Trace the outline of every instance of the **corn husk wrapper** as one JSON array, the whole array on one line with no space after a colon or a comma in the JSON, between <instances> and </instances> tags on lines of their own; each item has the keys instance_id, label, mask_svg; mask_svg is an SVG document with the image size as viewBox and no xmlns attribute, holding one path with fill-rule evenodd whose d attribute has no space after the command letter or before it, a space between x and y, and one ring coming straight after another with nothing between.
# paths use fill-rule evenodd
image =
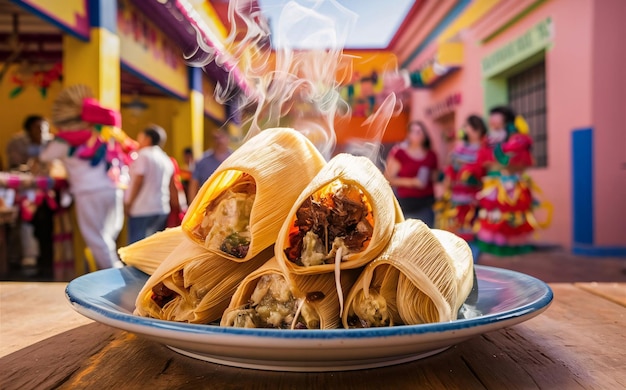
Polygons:
<instances>
[{"instance_id":1,"label":"corn husk wrapper","mask_svg":"<svg viewBox=\"0 0 626 390\"><path fill-rule=\"evenodd\" d=\"M345 328L349 327L349 318L354 315L371 326L389 326L401 324L409 325L426 323L450 321L457 318L457 312L471 291L473 280L473 262L470 248L465 241L452 233L429 229L422 221L410 219L397 225L390 243L383 253L366 267L348 295L342 320Z\"/></svg>"},{"instance_id":2,"label":"corn husk wrapper","mask_svg":"<svg viewBox=\"0 0 626 390\"><path fill-rule=\"evenodd\" d=\"M474 261L471 249L466 241L453 233L445 230L435 229L431 229L432 232L443 246L453 263L454 268L456 272L457 290L457 299L454 305L456 316L456 312L461 307L466 300L474 286Z\"/></svg>"},{"instance_id":3,"label":"corn husk wrapper","mask_svg":"<svg viewBox=\"0 0 626 390\"><path fill-rule=\"evenodd\" d=\"M127 246L119 248L118 251L120 258L126 265L133 266L151 276L158 267L173 251L178 246L186 239L186 235L183 233L182 229L179 225L178 227L170 228L154 234Z\"/></svg>"},{"instance_id":4,"label":"corn husk wrapper","mask_svg":"<svg viewBox=\"0 0 626 390\"><path fill-rule=\"evenodd\" d=\"M265 275L270 275L274 274L282 276L290 287L291 294L298 300L307 300L307 297L320 296L319 292L323 293L323 298L308 302L310 307L315 313L319 319L319 329L333 329L338 327L341 321L339 297L334 275L330 273L311 275L304 275L286 274L279 265L274 257L261 267L246 277L241 283L234 294L228 307L225 311L220 324L222 326L233 326L232 318L229 314L248 304L260 278ZM358 270L352 270L341 273L342 302L359 274Z\"/></svg>"},{"instance_id":5,"label":"corn husk wrapper","mask_svg":"<svg viewBox=\"0 0 626 390\"><path fill-rule=\"evenodd\" d=\"M346 184L353 184L361 190L369 202L373 219L373 234L371 239L364 250L342 256L340 270L360 268L379 255L387 245L393 232L394 224L404 220L403 214L396 198L390 186L378 168L368 158L346 154L339 154L329 161L326 165L302 192L293 205L286 218L276 241L275 254L280 265L287 273L308 274L331 272L335 270L335 264L325 264L310 266L300 266L290 261L284 252L289 246L289 234L296 218L296 213L306 199L337 179Z\"/></svg>"},{"instance_id":6,"label":"corn husk wrapper","mask_svg":"<svg viewBox=\"0 0 626 390\"><path fill-rule=\"evenodd\" d=\"M293 203L301 192L325 164L325 160L315 147L307 138L297 131L285 128L276 128L263 131L249 140L229 156L202 186L189 208L182 223L183 230L191 240L211 251L238 262L244 262L250 260L263 250L274 244L279 231ZM238 258L213 247L191 232L202 222L208 204L236 181L243 173L251 175L256 184L256 195L250 213L250 228L251 238L247 255L243 258Z\"/></svg>"},{"instance_id":7,"label":"corn husk wrapper","mask_svg":"<svg viewBox=\"0 0 626 390\"><path fill-rule=\"evenodd\" d=\"M155 271L147 281L137 297L135 313L137 315L173 321L195 323L209 323L219 320L241 280L268 260L273 254L273 248L270 247L245 263L234 262L219 255L211 252L184 237L183 242L179 244ZM152 299L152 288L162 282L168 288L178 294L174 299L167 303L161 308Z\"/></svg>"}]
</instances>

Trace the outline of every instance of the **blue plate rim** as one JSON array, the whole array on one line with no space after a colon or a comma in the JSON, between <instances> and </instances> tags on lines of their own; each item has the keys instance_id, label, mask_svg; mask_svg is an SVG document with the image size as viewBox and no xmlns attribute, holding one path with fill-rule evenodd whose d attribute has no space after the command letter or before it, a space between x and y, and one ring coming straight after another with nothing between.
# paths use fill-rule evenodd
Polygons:
<instances>
[{"instance_id":1,"label":"blue plate rim","mask_svg":"<svg viewBox=\"0 0 626 390\"><path fill-rule=\"evenodd\" d=\"M458 319L450 322L361 329L296 330L289 331L277 329L253 329L233 328L204 324L193 324L169 321L137 316L109 308L105 308L88 302L87 297L81 297L73 293L73 288L86 280L108 273L121 272L120 269L106 269L80 276L69 282L65 290L66 297L74 309L87 317L92 318L84 313L80 309L97 314L111 320L131 325L136 325L148 328L153 331L161 331L174 332L192 335L222 335L243 337L289 339L364 339L449 332L485 326L510 320L522 318L533 313L539 313L546 309L552 303L554 296L552 289L544 282L532 276L516 271L488 266L476 265L477 270L491 271L501 275L509 275L528 279L534 285L541 286L544 290L542 295L533 301L512 309L497 313L488 314L477 317L465 319ZM137 272L143 273L133 267L125 267Z\"/></svg>"}]
</instances>

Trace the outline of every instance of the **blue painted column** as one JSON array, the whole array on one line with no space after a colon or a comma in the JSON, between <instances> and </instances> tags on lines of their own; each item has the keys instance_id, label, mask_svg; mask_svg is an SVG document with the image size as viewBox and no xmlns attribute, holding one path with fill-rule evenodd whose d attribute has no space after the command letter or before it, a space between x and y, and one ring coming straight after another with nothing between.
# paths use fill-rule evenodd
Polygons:
<instances>
[{"instance_id":1,"label":"blue painted column","mask_svg":"<svg viewBox=\"0 0 626 390\"><path fill-rule=\"evenodd\" d=\"M593 245L594 241L594 220L593 173L593 128L585 128L583 129L577 129L572 132L572 196L573 244L574 248L580 245Z\"/></svg>"}]
</instances>

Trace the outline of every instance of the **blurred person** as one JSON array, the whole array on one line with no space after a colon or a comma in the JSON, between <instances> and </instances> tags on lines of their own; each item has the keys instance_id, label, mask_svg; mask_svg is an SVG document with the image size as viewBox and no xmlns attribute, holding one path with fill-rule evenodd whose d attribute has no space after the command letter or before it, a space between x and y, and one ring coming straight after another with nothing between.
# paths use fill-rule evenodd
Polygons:
<instances>
[{"instance_id":1,"label":"blurred person","mask_svg":"<svg viewBox=\"0 0 626 390\"><path fill-rule=\"evenodd\" d=\"M18 169L22 166L26 166L36 164L41 151L43 147L49 140L49 126L48 121L39 115L28 115L23 122L23 132L14 135L9 141L6 148L9 169Z\"/></svg>"},{"instance_id":2,"label":"blurred person","mask_svg":"<svg viewBox=\"0 0 626 390\"><path fill-rule=\"evenodd\" d=\"M431 149L430 139L424 124L419 121L412 121L408 124L406 137L404 141L394 146L390 151L386 161L385 176L394 190L405 217L421 220L431 228L434 224L434 215L433 206L435 201L434 194L434 179L438 172L438 162L436 154Z\"/></svg>"},{"instance_id":3,"label":"blurred person","mask_svg":"<svg viewBox=\"0 0 626 390\"><path fill-rule=\"evenodd\" d=\"M479 152L485 145L487 132L487 128L482 118L476 115L470 115L466 120L459 134L459 141L450 154L450 163L444 170L444 195L437 203L436 207L438 210L437 227L442 229L449 230L467 241L472 249L475 263L478 259L480 251L474 242L475 236L473 227L476 219L478 201L476 197L482 186L482 178L486 171L478 159Z\"/></svg>"},{"instance_id":4,"label":"blurred person","mask_svg":"<svg viewBox=\"0 0 626 390\"><path fill-rule=\"evenodd\" d=\"M186 192L183 183L181 170L176 159L170 156L170 159L173 165L174 170L173 177L174 187L175 187L174 191L171 195L170 204L170 212L167 219L166 226L167 228L175 227L180 225L188 207Z\"/></svg>"},{"instance_id":5,"label":"blurred person","mask_svg":"<svg viewBox=\"0 0 626 390\"><path fill-rule=\"evenodd\" d=\"M232 151L229 146L230 137L228 131L224 128L218 128L213 134L214 144L212 149L206 151L200 159L196 161L189 187L188 200L191 203L197 194L200 188L204 183L219 166L222 162L232 154Z\"/></svg>"},{"instance_id":6,"label":"blurred person","mask_svg":"<svg viewBox=\"0 0 626 390\"><path fill-rule=\"evenodd\" d=\"M185 169L189 171L193 171L195 167L195 159L193 153L193 151L191 147L187 147L183 149L183 155L184 165L183 169Z\"/></svg>"},{"instance_id":7,"label":"blurred person","mask_svg":"<svg viewBox=\"0 0 626 390\"><path fill-rule=\"evenodd\" d=\"M490 110L487 145L479 151L478 161L486 170L486 174L483 178L483 189L476 195L479 203L477 241L480 251L498 255L512 255L529 252L533 249L529 243L530 235L538 225L532 214L535 202L531 189L533 185L525 170L533 164L531 152L532 141L529 135L526 122L508 106L497 106Z\"/></svg>"},{"instance_id":8,"label":"blurred person","mask_svg":"<svg viewBox=\"0 0 626 390\"><path fill-rule=\"evenodd\" d=\"M183 187L186 199L190 201L189 194L189 187L193 171L195 167L195 159L193 153L192 147L185 147L183 150L183 162L182 166L179 166L179 173L180 181Z\"/></svg>"},{"instance_id":9,"label":"blurred person","mask_svg":"<svg viewBox=\"0 0 626 390\"><path fill-rule=\"evenodd\" d=\"M54 192L38 188L30 188L21 190L19 199L20 209L20 239L22 251L22 265L24 272L36 273L48 279L52 274L52 234L53 214L56 207L54 200ZM42 149L49 140L49 125L46 119L39 115L30 115L25 118L22 126L23 132L13 136L7 145L8 166L10 170L17 170L30 173L34 175L42 175L47 173L45 164L40 164L39 157Z\"/></svg>"},{"instance_id":10,"label":"blurred person","mask_svg":"<svg viewBox=\"0 0 626 390\"><path fill-rule=\"evenodd\" d=\"M96 126L100 125L120 127L121 121L120 112L102 107L93 96L91 90L83 85L75 85L62 90L53 103L52 110L52 122L58 130L54 138L40 154L41 160L49 162L59 158L65 167L70 192L73 196L79 230L99 269L124 266L117 256L116 240L123 226L124 219L123 206L123 191L116 181L110 175L111 164L107 161L106 152L107 143L103 140Z\"/></svg>"},{"instance_id":11,"label":"blurred person","mask_svg":"<svg viewBox=\"0 0 626 390\"><path fill-rule=\"evenodd\" d=\"M137 158L130 166L130 180L124 203L125 211L128 216L128 244L131 244L157 232L165 229L168 216L171 210L170 202L174 196L178 196L174 180L174 166L169 156L160 147L165 144L166 134L163 128L155 125L151 125L142 131L137 138L139 149Z\"/></svg>"}]
</instances>

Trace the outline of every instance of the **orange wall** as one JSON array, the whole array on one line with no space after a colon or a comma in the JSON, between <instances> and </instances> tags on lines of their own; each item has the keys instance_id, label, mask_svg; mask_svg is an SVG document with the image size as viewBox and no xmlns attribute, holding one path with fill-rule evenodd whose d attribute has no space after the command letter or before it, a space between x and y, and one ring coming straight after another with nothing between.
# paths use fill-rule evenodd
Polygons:
<instances>
[{"instance_id":1,"label":"orange wall","mask_svg":"<svg viewBox=\"0 0 626 390\"><path fill-rule=\"evenodd\" d=\"M396 71L398 67L398 62L396 56L392 52L378 51L346 50L344 53L344 63L338 66L337 81L343 85L350 83L353 77L365 77L370 75L374 71L379 73ZM353 139L363 140L364 127L362 127L365 117L353 115L349 121L342 119L335 120L335 128L337 139L337 149L341 150L345 143ZM382 138L382 142L388 143L401 141L404 137L408 120L408 113L406 106L404 111L397 116L392 118ZM268 61L269 67L271 67L276 58L273 52Z\"/></svg>"},{"instance_id":2,"label":"orange wall","mask_svg":"<svg viewBox=\"0 0 626 390\"><path fill-rule=\"evenodd\" d=\"M362 126L366 118L360 117L352 117L349 122L338 121L335 123L335 127L337 138L337 145L339 149L346 143L352 140L363 140L364 136L363 135L366 128ZM402 141L404 139L406 132L406 127L408 122L409 116L408 112L404 111L397 116L391 118L383 136L381 141L384 143L390 143Z\"/></svg>"},{"instance_id":3,"label":"orange wall","mask_svg":"<svg viewBox=\"0 0 626 390\"><path fill-rule=\"evenodd\" d=\"M353 74L357 74L361 77L368 76L375 70L379 75L385 72L393 72L397 70L397 59L394 53L389 52L371 51L351 51L349 50L344 52L346 57L352 58L352 70ZM337 144L339 149L347 142L352 139L363 139L362 135L364 131L362 125L366 118L365 117L353 116L349 122L336 121ZM408 111L404 110L397 117L392 117L382 138L382 142L388 143L401 141L405 136L408 119ZM338 78L343 76L340 71Z\"/></svg>"}]
</instances>

